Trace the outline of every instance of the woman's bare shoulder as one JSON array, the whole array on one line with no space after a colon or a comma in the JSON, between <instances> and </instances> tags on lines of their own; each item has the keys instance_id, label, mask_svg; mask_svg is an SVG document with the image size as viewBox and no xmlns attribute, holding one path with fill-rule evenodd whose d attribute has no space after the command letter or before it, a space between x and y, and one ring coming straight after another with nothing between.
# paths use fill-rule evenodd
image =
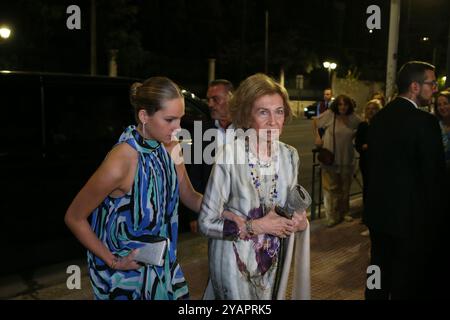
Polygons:
<instances>
[{"instance_id":1,"label":"woman's bare shoulder","mask_svg":"<svg viewBox=\"0 0 450 320\"><path fill-rule=\"evenodd\" d=\"M112 148L112 149L108 154L102 164L102 167L106 170L118 176L122 176L127 174L130 169L135 167L136 162L138 158L138 154L136 150L126 143L120 143Z\"/></svg>"}]
</instances>

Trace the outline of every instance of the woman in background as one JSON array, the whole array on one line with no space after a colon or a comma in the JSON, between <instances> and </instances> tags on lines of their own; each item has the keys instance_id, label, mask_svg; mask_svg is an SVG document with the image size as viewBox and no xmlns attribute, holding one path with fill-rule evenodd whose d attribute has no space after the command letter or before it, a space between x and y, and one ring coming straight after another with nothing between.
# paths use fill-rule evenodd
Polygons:
<instances>
[{"instance_id":1,"label":"woman in background","mask_svg":"<svg viewBox=\"0 0 450 320\"><path fill-rule=\"evenodd\" d=\"M368 131L372 117L383 107L378 99L374 99L369 101L366 105L364 114L365 116L365 121L361 122L358 127L355 138L355 148L358 152L360 156L359 162L359 166L362 177L363 183L363 203L365 207L367 197L368 175L368 161L367 157L368 145ZM370 235L368 229L360 234L364 236Z\"/></svg>"},{"instance_id":2,"label":"woman in background","mask_svg":"<svg viewBox=\"0 0 450 320\"><path fill-rule=\"evenodd\" d=\"M435 109L435 113L439 121L441 129L444 148L445 157L446 165L446 179L445 179L447 195L446 212L450 212L450 92L447 88L445 91L441 91L438 95L436 100Z\"/></svg>"},{"instance_id":3,"label":"woman in background","mask_svg":"<svg viewBox=\"0 0 450 320\"><path fill-rule=\"evenodd\" d=\"M449 171L450 167L450 91L441 91L438 95L436 101L435 109L435 113L438 119L439 119L439 123L441 128L444 147L446 164L447 172Z\"/></svg>"},{"instance_id":4,"label":"woman in background","mask_svg":"<svg viewBox=\"0 0 450 320\"><path fill-rule=\"evenodd\" d=\"M332 165L321 164L322 174L322 185L324 193L324 204L326 215L326 225L330 227L334 226L343 220L348 221L352 221L349 210L349 196L354 168L354 153L353 140L355 136L357 127L361 121L354 113L355 105L354 101L348 96L344 95L339 95L333 102L329 110L313 120L313 129L316 138L315 141L316 146L325 148L334 153L334 161ZM326 130L322 138L319 134L319 129Z\"/></svg>"}]
</instances>

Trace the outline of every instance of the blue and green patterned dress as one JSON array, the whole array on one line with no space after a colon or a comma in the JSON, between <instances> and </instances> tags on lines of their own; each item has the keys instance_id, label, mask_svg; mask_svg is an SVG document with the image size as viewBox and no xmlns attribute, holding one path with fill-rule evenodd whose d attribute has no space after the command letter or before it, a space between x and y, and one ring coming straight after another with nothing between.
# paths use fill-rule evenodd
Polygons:
<instances>
[{"instance_id":1,"label":"blue and green patterned dress","mask_svg":"<svg viewBox=\"0 0 450 320\"><path fill-rule=\"evenodd\" d=\"M138 152L138 163L133 185L131 191L122 197L118 198L107 197L92 214L91 227L100 239L114 255L127 256L131 250L142 246L150 236L154 235L166 237L170 240L163 267L146 265L137 270L123 271L110 269L106 263L88 250L88 264L91 282L96 299L117 299L121 300L138 299L172 300L189 298L188 287L181 269L176 258L177 249L179 187L174 163L165 148L158 142L154 140L143 140L134 126L129 126L121 136L118 143L127 143Z\"/></svg>"}]
</instances>

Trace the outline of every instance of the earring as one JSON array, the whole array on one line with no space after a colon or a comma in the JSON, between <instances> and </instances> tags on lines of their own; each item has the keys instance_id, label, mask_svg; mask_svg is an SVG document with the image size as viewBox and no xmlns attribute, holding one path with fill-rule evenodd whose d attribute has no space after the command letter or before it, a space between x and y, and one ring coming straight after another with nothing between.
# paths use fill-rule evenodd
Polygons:
<instances>
[{"instance_id":1,"label":"earring","mask_svg":"<svg viewBox=\"0 0 450 320\"><path fill-rule=\"evenodd\" d=\"M144 122L142 126L143 128L143 138L145 141L146 137L145 128L146 123Z\"/></svg>"}]
</instances>

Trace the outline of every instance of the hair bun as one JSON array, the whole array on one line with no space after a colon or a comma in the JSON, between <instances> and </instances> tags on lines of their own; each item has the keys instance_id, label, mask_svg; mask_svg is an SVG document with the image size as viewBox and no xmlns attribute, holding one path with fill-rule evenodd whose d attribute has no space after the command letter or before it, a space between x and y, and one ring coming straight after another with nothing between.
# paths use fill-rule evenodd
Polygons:
<instances>
[{"instance_id":1,"label":"hair bun","mask_svg":"<svg viewBox=\"0 0 450 320\"><path fill-rule=\"evenodd\" d=\"M139 82L136 82L132 84L130 89L130 93L133 97L134 96L137 94L137 91L143 84Z\"/></svg>"},{"instance_id":2,"label":"hair bun","mask_svg":"<svg viewBox=\"0 0 450 320\"><path fill-rule=\"evenodd\" d=\"M135 104L137 98L137 94L138 90L143 84L139 82L136 82L132 84L130 88L130 101L132 105L136 105Z\"/></svg>"}]
</instances>

